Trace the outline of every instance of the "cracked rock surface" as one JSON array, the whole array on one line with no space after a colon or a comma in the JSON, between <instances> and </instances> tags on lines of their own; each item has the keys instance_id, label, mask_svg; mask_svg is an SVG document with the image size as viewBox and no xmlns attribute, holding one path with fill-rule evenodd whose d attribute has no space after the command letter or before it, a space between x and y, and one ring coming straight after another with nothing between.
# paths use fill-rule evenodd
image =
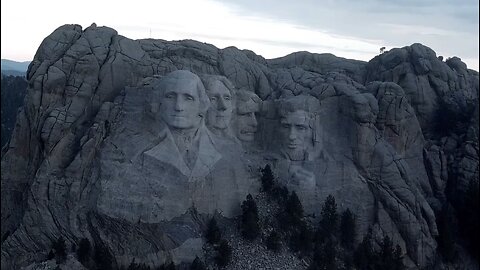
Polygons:
<instances>
[{"instance_id":1,"label":"cracked rock surface","mask_svg":"<svg viewBox=\"0 0 480 270\"><path fill-rule=\"evenodd\" d=\"M304 164L316 175L312 194L299 188L297 193L310 213L320 214L322 201L330 194L334 195L340 211L350 208L357 218L360 237L371 226L378 235L387 234L406 251L405 260L413 267L422 267L434 262L437 245L435 238L437 232L435 212L444 200L449 171L458 173L453 188L461 195L468 186L468 179L479 176L478 115L479 73L469 69L459 58L453 57L444 62L438 59L433 50L420 44L390 50L366 62L346 59L327 54L295 53L276 59L266 59L250 51L230 47L223 49L192 40L170 41L148 39L134 40L119 35L114 29L92 25L84 30L78 25L63 25L42 42L27 72L28 87L24 105L18 116L11 140L2 152L1 200L2 269L15 269L45 260L53 241L63 235L68 247L87 237L91 243L105 246L113 256L115 265L127 265L133 260L155 267L167 261L189 262L202 253L204 224L218 210L228 219L240 214L240 203L248 193L258 193L258 168L271 163L278 178L282 180L282 161L274 154L280 140L277 130L279 118L274 105L277 100L297 96L310 96L317 100L315 143L323 148L320 155ZM236 88L254 92L263 102L258 118L257 142L261 147L253 151L231 145L223 139L208 135L215 149L201 148L200 154L210 155L216 151L220 155L213 169L205 172L202 187L180 186L182 179L172 167L162 166L148 156L164 137L157 120L147 115L146 111L155 111L149 82L176 70L189 70L197 74L216 74L226 76ZM461 115L465 125L455 127L447 134L436 126L439 115ZM187 196L185 189L198 191ZM302 263L291 260L295 267Z\"/></svg>"}]
</instances>

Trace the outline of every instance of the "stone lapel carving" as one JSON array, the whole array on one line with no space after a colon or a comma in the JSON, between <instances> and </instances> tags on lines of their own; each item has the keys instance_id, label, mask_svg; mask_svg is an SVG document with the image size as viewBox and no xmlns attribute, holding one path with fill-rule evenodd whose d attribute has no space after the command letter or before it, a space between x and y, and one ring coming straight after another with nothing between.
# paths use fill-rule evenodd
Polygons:
<instances>
[{"instance_id":1,"label":"stone lapel carving","mask_svg":"<svg viewBox=\"0 0 480 270\"><path fill-rule=\"evenodd\" d=\"M173 139L171 132L167 129L165 138L157 145L143 154L160 162L168 163L178 169L183 175L187 177L189 182L199 180L203 178L211 171L212 171L216 163L221 159L222 155L215 148L209 134L208 130L202 125L198 130L198 138L199 144L198 155L193 169L190 169L182 157Z\"/></svg>"},{"instance_id":2,"label":"stone lapel carving","mask_svg":"<svg viewBox=\"0 0 480 270\"><path fill-rule=\"evenodd\" d=\"M155 223L169 221L184 214L193 207L201 214L211 214L218 210L225 216L232 217L239 214L241 202L247 194L258 190L255 184L256 180L249 176L247 170L242 162L232 163L234 159L241 157L241 148L237 142L221 135L212 134L204 124L204 117L207 107L204 102L208 102L203 85L196 75L187 71L176 71L150 83L152 90L152 100L146 100L149 104L160 103L159 107L145 115L144 128L128 115L129 121L121 124L133 133L122 135L121 141L113 140L112 145L123 144L127 149L121 151L131 162L120 166L115 160L103 161L102 190L98 205L102 213L111 217L147 223ZM129 101L142 94L138 92L130 91ZM192 108L184 109L182 102L190 106L197 105L199 109ZM108 151L118 152L115 147L107 147ZM125 144L126 141L132 141L136 144ZM186 101L190 94L193 101ZM129 189L122 189L121 186L129 186ZM188 138L187 142L182 142L182 138ZM198 116L198 121L190 121ZM191 165L186 161L190 158ZM183 117L189 116L190 120ZM183 145L178 145L179 140Z\"/></svg>"}]
</instances>

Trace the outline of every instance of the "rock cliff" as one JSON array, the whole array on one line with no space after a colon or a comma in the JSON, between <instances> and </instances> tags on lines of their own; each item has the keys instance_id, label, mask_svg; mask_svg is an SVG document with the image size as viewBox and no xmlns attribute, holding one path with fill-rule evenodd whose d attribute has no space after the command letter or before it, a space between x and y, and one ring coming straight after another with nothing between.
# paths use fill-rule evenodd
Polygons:
<instances>
[{"instance_id":1,"label":"rock cliff","mask_svg":"<svg viewBox=\"0 0 480 270\"><path fill-rule=\"evenodd\" d=\"M346 59L327 54L295 53L276 59L266 59L250 51L230 47L223 49L192 40L170 41L148 39L130 40L108 27L65 25L56 30L42 42L27 72L28 87L24 106L18 114L13 136L2 155L1 193L2 197L2 269L12 269L45 259L52 242L62 235L70 246L85 238L95 245L105 247L114 257L115 265L127 265L134 258L151 266L157 266L168 260L189 262L201 253L203 231L208 217L217 212L228 218L239 213L240 204L247 194L258 192L258 168L271 163L279 180L297 192L308 212L319 214L321 204L329 194L334 195L341 210L350 209L356 214L361 236L371 227L379 235L390 235L406 252L406 260L411 267L431 266L436 260L437 237L436 213L445 201L447 183L455 171L454 189L464 193L470 180L478 177L478 72L469 69L456 57L441 62L430 48L417 44L388 51L367 62ZM173 126L165 125L159 107L165 88L159 95L157 86L177 70L188 70L200 76L212 74L225 76L235 88L229 92L234 96L243 91L254 93L260 101L235 105L238 124L246 113L242 110L258 103L252 130L255 139L250 142L228 132L219 135L202 122L193 140L197 140L197 165L189 166L187 157L170 146L179 144ZM308 147L299 154L296 141L291 140L281 152L285 139L293 132L304 132ZM439 120L457 116L450 126L439 126ZM304 113L304 125L293 118L298 110ZM216 100L209 96L211 109Z\"/></svg>"}]
</instances>

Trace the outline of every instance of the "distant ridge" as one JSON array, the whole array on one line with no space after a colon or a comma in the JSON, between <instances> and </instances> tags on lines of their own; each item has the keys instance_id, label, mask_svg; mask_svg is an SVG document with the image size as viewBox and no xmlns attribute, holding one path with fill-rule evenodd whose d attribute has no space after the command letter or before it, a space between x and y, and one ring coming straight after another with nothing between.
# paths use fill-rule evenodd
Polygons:
<instances>
[{"instance_id":1,"label":"distant ridge","mask_svg":"<svg viewBox=\"0 0 480 270\"><path fill-rule=\"evenodd\" d=\"M19 76L24 77L26 76L26 72L22 71L14 70L6 70L2 69L1 72L2 76Z\"/></svg>"},{"instance_id":2,"label":"distant ridge","mask_svg":"<svg viewBox=\"0 0 480 270\"><path fill-rule=\"evenodd\" d=\"M7 71L11 73L9 74L14 74L14 71L20 72L24 74L25 74L31 61L29 61L19 62L7 59L1 59L1 69L2 73L7 73Z\"/></svg>"}]
</instances>

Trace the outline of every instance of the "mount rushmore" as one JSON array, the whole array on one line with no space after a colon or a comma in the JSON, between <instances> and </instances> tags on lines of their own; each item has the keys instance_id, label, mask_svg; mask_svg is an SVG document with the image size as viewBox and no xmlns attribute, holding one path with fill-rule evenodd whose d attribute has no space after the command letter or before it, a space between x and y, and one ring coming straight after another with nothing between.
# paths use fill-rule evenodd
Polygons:
<instances>
[{"instance_id":1,"label":"mount rushmore","mask_svg":"<svg viewBox=\"0 0 480 270\"><path fill-rule=\"evenodd\" d=\"M69 246L85 238L109 251L117 265L126 265L134 259L155 267L170 260L176 263L189 262L202 253L203 233L207 219L216 213L231 219L241 213L240 204L248 194L258 194L260 187L260 169L269 163L278 182L297 193L307 213L319 215L322 203L328 195L335 195L339 209L349 209L355 214L360 238L370 227L378 235L388 235L401 246L409 265L419 268L434 264L437 256L437 216L451 193L460 203L471 179L478 179L478 93L478 72L470 70L457 56L441 61L429 47L417 44L384 52L368 62L340 58L333 55L298 52L277 59L265 59L251 51L230 47L222 49L193 40L171 41L148 39L130 40L108 27L65 25L56 30L42 42L27 72L28 87L24 104L18 115L12 137L2 152L1 199L2 269L14 269L44 260L54 240L62 235ZM452 115L464 117L461 125L440 126Z\"/></svg>"}]
</instances>

